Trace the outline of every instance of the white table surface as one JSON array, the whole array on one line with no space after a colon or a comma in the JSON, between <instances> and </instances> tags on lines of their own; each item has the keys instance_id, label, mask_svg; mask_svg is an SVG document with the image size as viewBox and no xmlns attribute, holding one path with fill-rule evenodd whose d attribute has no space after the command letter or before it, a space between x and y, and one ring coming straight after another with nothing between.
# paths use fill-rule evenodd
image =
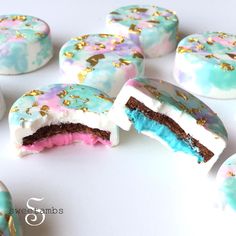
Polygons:
<instances>
[{"instance_id":1,"label":"white table surface","mask_svg":"<svg viewBox=\"0 0 236 236\"><path fill-rule=\"evenodd\" d=\"M188 236L234 235L236 218L231 218L214 208L214 192L212 188L212 182L207 178L196 177L185 165L179 165L175 154L163 147L155 141L132 132L121 132L121 142L117 148L109 149L102 147L91 147L80 144L56 148L38 155L32 156L22 159L10 160L12 155L9 137L7 114L0 124L0 140L1 146L0 179L4 181L11 191L17 208L25 208L27 200L32 197L45 198L37 206L41 208L63 208L63 214L47 215L44 223L36 227L26 225L23 213L20 216L25 236L65 236L69 235L84 236ZM195 1L185 0L161 0L157 1L105 0L100 1L84 0L62 0L58 1L42 0L38 1L26 0L1 1L1 14L16 13L34 15L47 21L51 27L53 40L55 48L55 56L47 66L35 72L18 76L0 76L0 85L6 97L8 111L14 101L27 90L58 81L60 75L58 67L58 52L63 43L72 37L90 33L105 33L105 17L107 13L119 6L135 3L157 4L176 11L180 20L180 31L185 35L197 32L203 32L208 30L235 33L235 17L236 0L199 0ZM211 172L213 176L223 161L230 155L236 152L236 100L223 100L203 99L209 106L217 112L224 122L229 134L229 140L227 148ZM172 76L174 53L162 58L147 61L146 75L175 83Z\"/></svg>"}]
</instances>

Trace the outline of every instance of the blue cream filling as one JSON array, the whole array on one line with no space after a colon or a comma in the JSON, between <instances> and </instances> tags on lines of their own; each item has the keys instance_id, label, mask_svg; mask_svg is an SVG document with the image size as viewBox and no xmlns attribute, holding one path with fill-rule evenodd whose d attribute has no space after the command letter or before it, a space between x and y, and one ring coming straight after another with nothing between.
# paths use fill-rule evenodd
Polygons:
<instances>
[{"instance_id":1,"label":"blue cream filling","mask_svg":"<svg viewBox=\"0 0 236 236\"><path fill-rule=\"evenodd\" d=\"M198 149L199 148L193 147L191 145L191 140L186 141L184 140L179 139L177 135L172 132L168 127L148 118L141 112L136 109L137 110L134 110L126 109L126 113L129 118L132 122L134 126L138 133L143 132L141 131L146 131L150 132L164 140L173 150L174 151L178 152L179 151L192 155L196 157L199 163L204 161L203 157L199 154Z\"/></svg>"}]
</instances>

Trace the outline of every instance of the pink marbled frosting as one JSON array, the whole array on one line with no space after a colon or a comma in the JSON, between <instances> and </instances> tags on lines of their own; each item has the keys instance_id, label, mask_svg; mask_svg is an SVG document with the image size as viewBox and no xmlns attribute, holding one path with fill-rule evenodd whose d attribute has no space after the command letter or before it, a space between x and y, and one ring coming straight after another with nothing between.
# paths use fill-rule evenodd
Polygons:
<instances>
[{"instance_id":1,"label":"pink marbled frosting","mask_svg":"<svg viewBox=\"0 0 236 236\"><path fill-rule=\"evenodd\" d=\"M22 151L31 152L40 152L44 150L44 149L48 149L53 147L56 146L62 146L71 144L75 142L82 141L86 144L90 145L94 145L100 143L107 146L111 146L111 142L107 140L103 140L103 139L97 136L90 134L80 133L76 133L58 134L53 136L49 138L38 141L31 145L26 145L28 146L23 145L21 148Z\"/></svg>"}]
</instances>

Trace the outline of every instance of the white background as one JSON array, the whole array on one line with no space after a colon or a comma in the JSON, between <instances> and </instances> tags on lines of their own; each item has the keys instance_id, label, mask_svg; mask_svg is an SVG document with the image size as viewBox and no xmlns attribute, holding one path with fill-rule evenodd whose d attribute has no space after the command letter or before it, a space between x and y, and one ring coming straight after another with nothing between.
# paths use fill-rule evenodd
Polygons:
<instances>
[{"instance_id":1,"label":"white background","mask_svg":"<svg viewBox=\"0 0 236 236\"><path fill-rule=\"evenodd\" d=\"M117 148L109 149L102 147L91 147L80 144L57 148L40 154L22 159L10 160L12 153L10 144L7 117L7 113L5 117L0 123L0 140L1 146L0 177L7 185L11 191L17 208L24 208L28 199L32 197L46 198L36 206L43 208L54 207L63 209L65 214L47 215L44 223L37 227L28 226L24 220L24 215L20 215L25 236L57 236L148 236L158 236L235 235L235 219L231 218L214 208L214 192L209 178L198 178L184 165L180 165L175 154L167 150L158 143L146 137L132 133L121 132L121 143ZM157 1L103 0L99 1L85 0L62 0L58 1L48 0L9 0L1 1L0 8L1 14L17 13L33 15L43 19L51 26L53 40L55 48L55 56L47 66L35 72L18 76L0 76L0 84L6 97L8 111L14 101L26 91L50 83L57 82L60 75L58 67L58 52L60 47L73 36L90 33L105 33L105 17L107 13L119 6L136 3L156 4L176 11L180 21L180 30L183 35L210 30L215 31L223 31L236 34L235 29L236 18L235 14L236 4L235 0L199 0L195 1L187 0L163 0ZM224 100L202 99L217 112L224 122L229 133L229 142L227 148L211 172L213 177L223 160L236 151L236 101ZM174 82L172 76L174 53L165 57L147 61L146 75Z\"/></svg>"}]
</instances>

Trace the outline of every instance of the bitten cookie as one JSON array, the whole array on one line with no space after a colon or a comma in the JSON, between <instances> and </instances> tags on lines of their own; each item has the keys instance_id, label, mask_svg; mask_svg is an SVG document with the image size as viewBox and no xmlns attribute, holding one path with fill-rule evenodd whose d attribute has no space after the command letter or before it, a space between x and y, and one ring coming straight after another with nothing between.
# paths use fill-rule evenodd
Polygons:
<instances>
[{"instance_id":1,"label":"bitten cookie","mask_svg":"<svg viewBox=\"0 0 236 236\"><path fill-rule=\"evenodd\" d=\"M2 92L0 88L0 121L2 119L4 115L6 110L6 106L4 97Z\"/></svg>"},{"instance_id":2,"label":"bitten cookie","mask_svg":"<svg viewBox=\"0 0 236 236\"><path fill-rule=\"evenodd\" d=\"M131 41L119 35L99 34L93 35L85 35L71 39L71 40L64 44L60 51L60 68L63 74L63 82L68 83L75 83L84 84L98 89L112 96L116 96L124 83L129 79L142 75L144 70L144 62L142 53L140 48Z\"/></svg>"},{"instance_id":3,"label":"bitten cookie","mask_svg":"<svg viewBox=\"0 0 236 236\"><path fill-rule=\"evenodd\" d=\"M216 114L200 100L182 89L161 80L143 79L138 80L128 80L117 97L108 115L112 121L124 130L130 130L132 123L137 131L160 141L173 149L174 151L186 153L196 157L193 161L202 165L212 165L226 146L227 137L227 133L223 124Z\"/></svg>"},{"instance_id":4,"label":"bitten cookie","mask_svg":"<svg viewBox=\"0 0 236 236\"><path fill-rule=\"evenodd\" d=\"M118 128L108 119L107 114L113 103L112 99L102 92L96 89L83 85L67 84L54 84L39 89L30 91L26 93L15 102L12 107L9 114L9 123L12 140L21 157L27 154L40 152L46 148L50 148L56 146L66 145L75 142L82 141L87 144L92 144L101 143L108 146L112 146L118 144Z\"/></svg>"},{"instance_id":5,"label":"bitten cookie","mask_svg":"<svg viewBox=\"0 0 236 236\"><path fill-rule=\"evenodd\" d=\"M181 86L194 93L207 97L227 99L228 98L236 98L236 36L220 32L210 32L202 34L196 34L188 36L179 43L176 54L175 63L174 75L177 81Z\"/></svg>"},{"instance_id":6,"label":"bitten cookie","mask_svg":"<svg viewBox=\"0 0 236 236\"><path fill-rule=\"evenodd\" d=\"M1 211L0 218L0 235L3 236L21 236L22 234L19 222L19 220L14 209L14 207L12 203L12 199L10 194L8 190L4 184L0 181L0 213Z\"/></svg>"},{"instance_id":7,"label":"bitten cookie","mask_svg":"<svg viewBox=\"0 0 236 236\"><path fill-rule=\"evenodd\" d=\"M50 37L50 30L48 25L43 21L35 17L23 15L2 15L0 18L0 74L4 74L9 75L26 73L32 71L36 70L46 64L52 57L53 53L53 49Z\"/></svg>"},{"instance_id":8,"label":"bitten cookie","mask_svg":"<svg viewBox=\"0 0 236 236\"><path fill-rule=\"evenodd\" d=\"M230 212L232 211L236 212L236 154L234 154L225 161L220 168L217 174L217 183L220 194L220 198L222 203L223 209Z\"/></svg>"},{"instance_id":9,"label":"bitten cookie","mask_svg":"<svg viewBox=\"0 0 236 236\"><path fill-rule=\"evenodd\" d=\"M141 47L146 57L155 57L162 56L172 51L176 48L177 38L178 18L174 12L166 9L155 6L145 5L129 5L131 6L126 6L116 9L110 13L107 17L107 26L110 32L123 35L129 38L134 41L137 45Z\"/></svg>"}]
</instances>

